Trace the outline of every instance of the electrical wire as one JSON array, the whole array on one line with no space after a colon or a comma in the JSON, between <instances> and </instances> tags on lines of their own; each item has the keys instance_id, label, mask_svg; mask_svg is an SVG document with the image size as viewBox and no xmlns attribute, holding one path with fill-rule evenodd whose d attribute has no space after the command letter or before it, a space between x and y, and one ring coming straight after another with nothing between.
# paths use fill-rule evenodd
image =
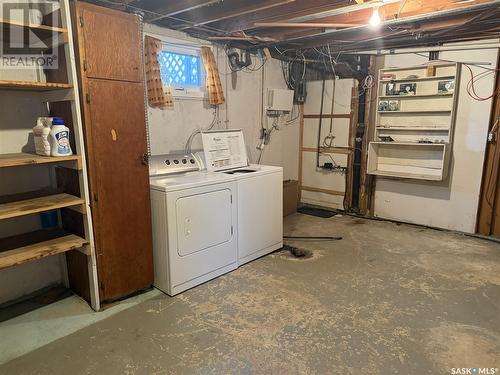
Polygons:
<instances>
[{"instance_id":1,"label":"electrical wire","mask_svg":"<svg viewBox=\"0 0 500 375\"><path fill-rule=\"evenodd\" d=\"M467 85L467 91L470 97L477 101L485 101L490 99L496 96L500 91L500 87L487 96L481 96L477 94L476 90L475 85L478 81L487 77L495 73L495 71L499 71L497 69L483 72L476 75L474 75L472 69L467 65L469 64L464 64L469 71L471 78Z\"/></svg>"},{"instance_id":2,"label":"electrical wire","mask_svg":"<svg viewBox=\"0 0 500 375\"><path fill-rule=\"evenodd\" d=\"M197 129L193 131L186 142L185 147L185 153L189 155L192 151L191 147L194 139L198 134L200 134L205 131L209 131L213 129L218 122L220 122L219 117L219 110L218 106L215 106L214 110L213 119L207 128L203 129Z\"/></svg>"},{"instance_id":3,"label":"electrical wire","mask_svg":"<svg viewBox=\"0 0 500 375\"><path fill-rule=\"evenodd\" d=\"M487 96L482 96L477 93L475 85L477 82L495 73L500 71L500 69L492 68L485 67L484 64L465 62L455 60L437 59L433 61L438 61L452 63L459 63L465 66L468 70L471 77L466 86L467 94L473 99L477 101L485 101L491 99L500 93L500 87ZM471 67L475 67L483 69L484 71L478 74L474 74ZM423 57L428 58L425 54L415 52L414 54Z\"/></svg>"}]
</instances>

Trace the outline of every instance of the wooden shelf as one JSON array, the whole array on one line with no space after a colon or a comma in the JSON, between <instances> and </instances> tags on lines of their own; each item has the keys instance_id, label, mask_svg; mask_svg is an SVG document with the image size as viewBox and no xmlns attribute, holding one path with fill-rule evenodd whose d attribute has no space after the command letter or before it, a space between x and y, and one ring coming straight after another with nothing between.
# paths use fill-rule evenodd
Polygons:
<instances>
[{"instance_id":1,"label":"wooden shelf","mask_svg":"<svg viewBox=\"0 0 500 375\"><path fill-rule=\"evenodd\" d=\"M374 170L375 171L370 171L370 173L369 174L386 177L390 177L404 179L417 179L426 180L439 181L443 180L441 175L430 175L411 173L397 172L393 172Z\"/></svg>"},{"instance_id":2,"label":"wooden shelf","mask_svg":"<svg viewBox=\"0 0 500 375\"><path fill-rule=\"evenodd\" d=\"M58 83L38 82L20 81L4 80L0 80L0 89L15 90L41 91L47 91L58 90L71 89L73 86L67 83Z\"/></svg>"},{"instance_id":3,"label":"wooden shelf","mask_svg":"<svg viewBox=\"0 0 500 375\"><path fill-rule=\"evenodd\" d=\"M11 26L34 30L34 31L38 30L51 33L68 33L67 29L63 28L46 25L40 24L42 25L28 23L28 24L23 23L23 22L12 20L0 19L0 24L3 26Z\"/></svg>"},{"instance_id":4,"label":"wooden shelf","mask_svg":"<svg viewBox=\"0 0 500 375\"><path fill-rule=\"evenodd\" d=\"M68 42L68 31L64 28L41 24L39 25L30 23L26 24L20 21L0 19L0 30L13 29L19 29L19 32L24 32L24 30L30 30L44 44L38 44L37 47L46 50L50 50ZM0 43L6 43L9 41L3 40Z\"/></svg>"},{"instance_id":5,"label":"wooden shelf","mask_svg":"<svg viewBox=\"0 0 500 375\"><path fill-rule=\"evenodd\" d=\"M431 66L437 68L448 67L452 67L456 65L456 63L454 62L444 62L433 61L435 62L430 61L429 63L423 64L419 66L407 67L391 67L380 69L381 74L382 73L389 73L399 71L410 70L427 69L427 67Z\"/></svg>"},{"instance_id":6,"label":"wooden shelf","mask_svg":"<svg viewBox=\"0 0 500 375\"><path fill-rule=\"evenodd\" d=\"M426 98L447 97L451 97L453 96L453 92L449 93L443 94L426 94L406 95L383 95L379 96L379 99L407 99L422 98Z\"/></svg>"},{"instance_id":7,"label":"wooden shelf","mask_svg":"<svg viewBox=\"0 0 500 375\"><path fill-rule=\"evenodd\" d=\"M406 131L434 131L449 132L449 128L428 127L394 127L396 126L388 127L379 126L375 128L379 131L383 130Z\"/></svg>"},{"instance_id":8,"label":"wooden shelf","mask_svg":"<svg viewBox=\"0 0 500 375\"><path fill-rule=\"evenodd\" d=\"M378 141L374 141L369 143L374 144L388 145L403 146L423 146L421 147L430 146L435 146L433 147L440 146L445 146L448 144L444 143L427 143L407 142L395 142L397 141L390 142Z\"/></svg>"},{"instance_id":9,"label":"wooden shelf","mask_svg":"<svg viewBox=\"0 0 500 375\"><path fill-rule=\"evenodd\" d=\"M17 201L9 202L0 204L0 220L32 214L61 208L82 205L85 201L78 197L64 193L50 195Z\"/></svg>"},{"instance_id":10,"label":"wooden shelf","mask_svg":"<svg viewBox=\"0 0 500 375\"><path fill-rule=\"evenodd\" d=\"M28 153L10 153L8 154L0 154L0 168L21 166L43 164L47 164L67 162L76 162L78 165L78 169L80 169L81 160L80 156L76 155L55 157L47 156L42 156L34 154Z\"/></svg>"},{"instance_id":11,"label":"wooden shelf","mask_svg":"<svg viewBox=\"0 0 500 375\"><path fill-rule=\"evenodd\" d=\"M380 83L401 82L425 81L434 80L446 80L453 79L455 78L454 74L449 76L434 76L428 77L408 78L400 78L391 80L389 79L380 80Z\"/></svg>"},{"instance_id":12,"label":"wooden shelf","mask_svg":"<svg viewBox=\"0 0 500 375\"><path fill-rule=\"evenodd\" d=\"M80 250L86 253L85 249L89 242L78 236L59 229L57 230L42 230L6 238L0 240L0 269L14 266L33 261L46 257L72 250Z\"/></svg>"},{"instance_id":13,"label":"wooden shelf","mask_svg":"<svg viewBox=\"0 0 500 375\"><path fill-rule=\"evenodd\" d=\"M429 114L436 113L450 113L452 112L451 108L450 110L435 110L415 111L377 111L378 113L383 114L426 114L431 113Z\"/></svg>"}]
</instances>

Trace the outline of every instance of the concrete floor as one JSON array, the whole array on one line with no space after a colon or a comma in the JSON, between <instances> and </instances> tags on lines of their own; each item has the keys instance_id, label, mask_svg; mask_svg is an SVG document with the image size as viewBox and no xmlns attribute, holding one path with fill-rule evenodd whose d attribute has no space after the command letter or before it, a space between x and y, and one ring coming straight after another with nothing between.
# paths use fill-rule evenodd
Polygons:
<instances>
[{"instance_id":1,"label":"concrete floor","mask_svg":"<svg viewBox=\"0 0 500 375\"><path fill-rule=\"evenodd\" d=\"M278 252L253 262L231 273L174 297L157 296L0 366L0 374L221 374L232 373L257 374L451 374L454 367L490 368L495 373L500 365L500 244L417 227L345 217L323 219L297 214L286 219L284 233L298 235L342 235L345 239L335 242L290 242L313 251L308 259L297 259L284 252Z\"/></svg>"}]
</instances>

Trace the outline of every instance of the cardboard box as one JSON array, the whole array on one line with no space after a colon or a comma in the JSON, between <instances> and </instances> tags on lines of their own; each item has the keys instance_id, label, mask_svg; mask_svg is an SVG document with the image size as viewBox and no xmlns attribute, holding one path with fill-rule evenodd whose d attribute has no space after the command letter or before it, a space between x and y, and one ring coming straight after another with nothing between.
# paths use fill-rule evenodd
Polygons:
<instances>
[{"instance_id":1,"label":"cardboard box","mask_svg":"<svg viewBox=\"0 0 500 375\"><path fill-rule=\"evenodd\" d=\"M294 213L297 211L299 190L298 192L299 185L298 181L294 180L287 180L283 182L283 215L284 217Z\"/></svg>"}]
</instances>

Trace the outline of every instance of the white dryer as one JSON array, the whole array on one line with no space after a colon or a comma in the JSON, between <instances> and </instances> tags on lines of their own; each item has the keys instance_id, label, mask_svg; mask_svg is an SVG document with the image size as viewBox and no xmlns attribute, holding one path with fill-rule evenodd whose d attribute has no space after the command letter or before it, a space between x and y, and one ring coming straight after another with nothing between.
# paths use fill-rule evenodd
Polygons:
<instances>
[{"instance_id":1,"label":"white dryer","mask_svg":"<svg viewBox=\"0 0 500 375\"><path fill-rule=\"evenodd\" d=\"M237 130L229 130L206 132L202 134L205 164L208 171L228 176L233 176L236 180L238 193L237 197L238 217L238 265L241 265L281 248L283 244L283 167L260 165L249 165L242 130Z\"/></svg>"},{"instance_id":2,"label":"white dryer","mask_svg":"<svg viewBox=\"0 0 500 375\"><path fill-rule=\"evenodd\" d=\"M155 286L169 295L174 295L237 268L237 204L237 184L233 175L199 172L197 162L189 155L163 155L152 157L150 161L150 174L153 238Z\"/></svg>"}]
</instances>

